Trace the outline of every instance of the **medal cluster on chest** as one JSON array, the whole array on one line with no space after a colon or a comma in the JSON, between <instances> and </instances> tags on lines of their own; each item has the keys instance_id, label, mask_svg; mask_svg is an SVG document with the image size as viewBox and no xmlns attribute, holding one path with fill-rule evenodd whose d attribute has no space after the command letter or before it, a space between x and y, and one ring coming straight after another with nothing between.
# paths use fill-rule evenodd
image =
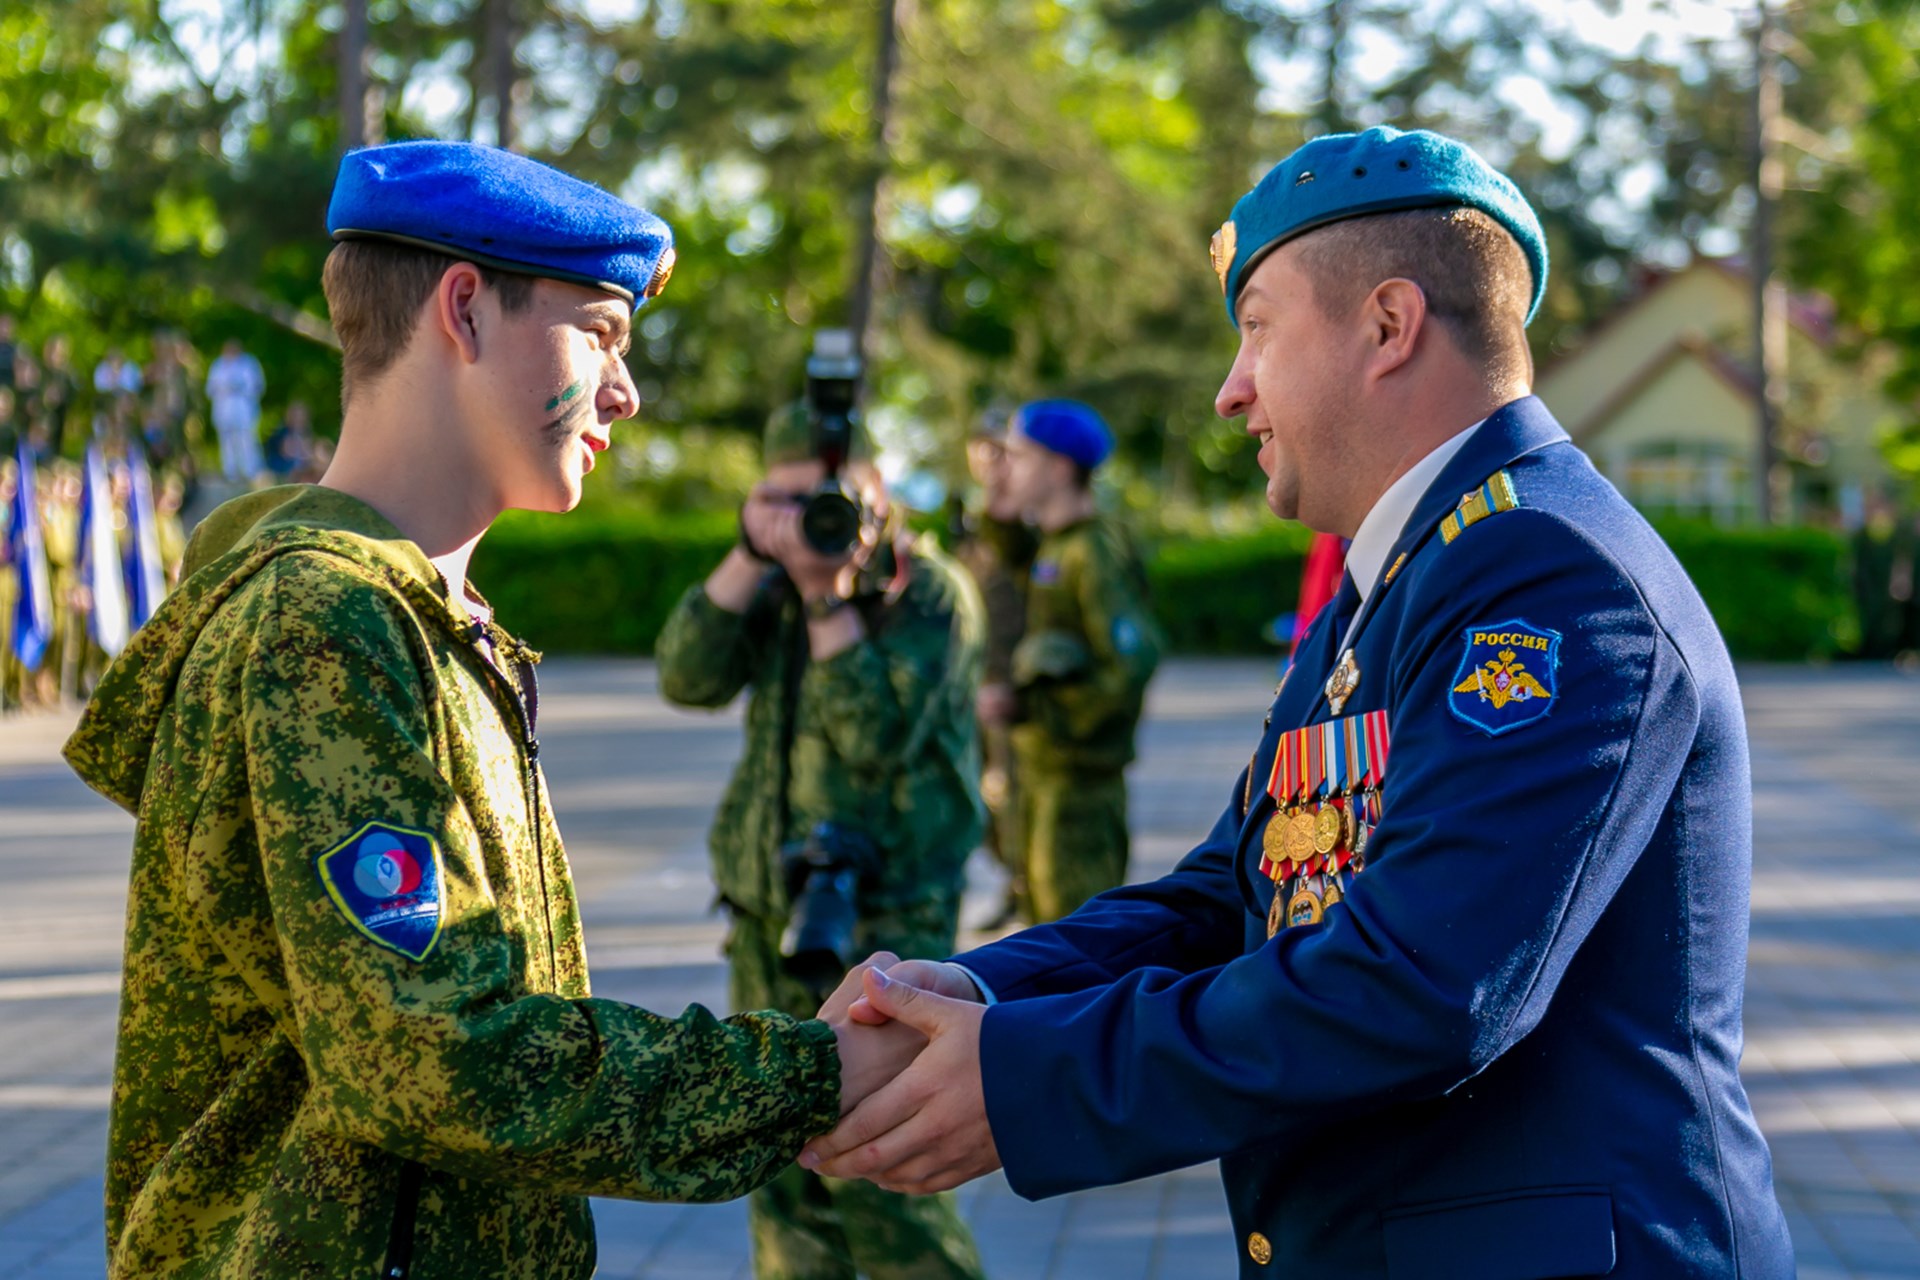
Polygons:
<instances>
[{"instance_id":1,"label":"medal cluster on chest","mask_svg":"<svg viewBox=\"0 0 1920 1280\"><path fill-rule=\"evenodd\" d=\"M1283 734L1278 742L1266 790L1277 805L1263 832L1260 872L1274 883L1275 892L1268 918L1268 937L1292 925L1319 923L1328 907L1341 900L1355 875L1364 870L1368 843L1381 815L1381 794L1389 751L1389 732L1385 710L1315 724Z\"/></svg>"}]
</instances>

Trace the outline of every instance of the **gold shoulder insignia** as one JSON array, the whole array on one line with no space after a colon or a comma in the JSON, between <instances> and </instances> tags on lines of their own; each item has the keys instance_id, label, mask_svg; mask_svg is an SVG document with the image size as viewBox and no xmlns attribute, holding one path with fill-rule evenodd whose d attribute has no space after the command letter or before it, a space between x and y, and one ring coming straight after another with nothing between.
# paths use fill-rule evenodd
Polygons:
<instances>
[{"instance_id":1,"label":"gold shoulder insignia","mask_svg":"<svg viewBox=\"0 0 1920 1280\"><path fill-rule=\"evenodd\" d=\"M1514 509L1518 504L1515 492L1509 473L1502 469L1477 489L1464 495L1455 511L1444 518L1440 527L1444 543L1450 544L1466 528L1491 515Z\"/></svg>"}]
</instances>

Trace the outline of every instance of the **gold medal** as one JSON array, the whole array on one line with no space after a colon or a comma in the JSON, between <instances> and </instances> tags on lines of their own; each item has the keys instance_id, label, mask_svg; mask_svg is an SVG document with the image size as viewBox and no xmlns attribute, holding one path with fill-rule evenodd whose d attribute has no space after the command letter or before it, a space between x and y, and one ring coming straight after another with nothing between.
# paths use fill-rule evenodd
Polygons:
<instances>
[{"instance_id":1,"label":"gold medal","mask_svg":"<svg viewBox=\"0 0 1920 1280\"><path fill-rule=\"evenodd\" d=\"M1344 848L1351 849L1357 848L1359 837L1359 822L1358 813L1361 802L1360 796L1349 797L1347 805L1342 809L1343 827L1342 840Z\"/></svg>"},{"instance_id":2,"label":"gold medal","mask_svg":"<svg viewBox=\"0 0 1920 1280\"><path fill-rule=\"evenodd\" d=\"M1267 918L1267 938L1272 939L1284 925L1283 910L1286 899L1277 882Z\"/></svg>"},{"instance_id":3,"label":"gold medal","mask_svg":"<svg viewBox=\"0 0 1920 1280\"><path fill-rule=\"evenodd\" d=\"M1294 926L1319 923L1323 919L1324 908L1321 898L1309 888L1303 886L1292 897L1287 906L1287 925Z\"/></svg>"},{"instance_id":4,"label":"gold medal","mask_svg":"<svg viewBox=\"0 0 1920 1280\"><path fill-rule=\"evenodd\" d=\"M1341 890L1337 872L1328 874L1328 882L1323 897L1324 906L1328 908L1343 900L1344 895Z\"/></svg>"},{"instance_id":5,"label":"gold medal","mask_svg":"<svg viewBox=\"0 0 1920 1280\"><path fill-rule=\"evenodd\" d=\"M1285 860L1298 867L1308 861L1314 854L1315 817L1303 809L1291 813L1283 835L1282 852Z\"/></svg>"},{"instance_id":6,"label":"gold medal","mask_svg":"<svg viewBox=\"0 0 1920 1280\"><path fill-rule=\"evenodd\" d=\"M1344 823L1339 808L1330 802L1323 805L1315 814L1314 821L1313 847L1315 852L1322 855L1331 854L1342 845Z\"/></svg>"},{"instance_id":7,"label":"gold medal","mask_svg":"<svg viewBox=\"0 0 1920 1280\"><path fill-rule=\"evenodd\" d=\"M1283 812L1276 812L1269 821L1262 835L1262 848L1264 856L1269 863L1278 864L1287 860L1285 837L1289 827L1289 815Z\"/></svg>"},{"instance_id":8,"label":"gold medal","mask_svg":"<svg viewBox=\"0 0 1920 1280\"><path fill-rule=\"evenodd\" d=\"M1353 649L1348 648L1341 657L1333 672L1329 675L1325 687L1330 709L1335 716L1342 715L1345 704L1357 689L1362 676Z\"/></svg>"}]
</instances>

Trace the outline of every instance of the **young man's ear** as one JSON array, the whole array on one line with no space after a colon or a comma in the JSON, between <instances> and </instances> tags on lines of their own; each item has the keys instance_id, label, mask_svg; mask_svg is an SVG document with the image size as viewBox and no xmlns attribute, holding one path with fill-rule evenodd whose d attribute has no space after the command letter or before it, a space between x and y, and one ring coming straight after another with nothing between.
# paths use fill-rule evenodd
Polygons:
<instances>
[{"instance_id":1,"label":"young man's ear","mask_svg":"<svg viewBox=\"0 0 1920 1280\"><path fill-rule=\"evenodd\" d=\"M460 358L467 363L476 363L480 357L481 337L478 310L485 283L477 266L467 262L459 262L446 270L437 284L430 305L433 326L449 341Z\"/></svg>"}]
</instances>

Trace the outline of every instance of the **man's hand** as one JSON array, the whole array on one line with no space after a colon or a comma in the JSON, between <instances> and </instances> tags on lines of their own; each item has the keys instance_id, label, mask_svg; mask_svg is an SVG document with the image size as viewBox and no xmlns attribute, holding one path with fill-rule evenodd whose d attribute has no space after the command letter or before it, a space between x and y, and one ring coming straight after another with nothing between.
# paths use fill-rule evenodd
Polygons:
<instances>
[{"instance_id":1,"label":"man's hand","mask_svg":"<svg viewBox=\"0 0 1920 1280\"><path fill-rule=\"evenodd\" d=\"M847 1021L849 1007L857 1001L864 1000L863 974L870 968L891 969L902 963L896 954L889 951L878 951L851 969L840 984L821 1006L816 1015L820 1019L831 1024ZM872 1020L872 1026L885 1019ZM907 963L922 964L930 962L917 961Z\"/></svg>"},{"instance_id":2,"label":"man's hand","mask_svg":"<svg viewBox=\"0 0 1920 1280\"><path fill-rule=\"evenodd\" d=\"M885 951L875 953L851 971L819 1010L818 1016L834 1028L841 1065L841 1088L840 1111L843 1116L874 1091L894 1078L926 1044L923 1034L908 1026L883 1027L877 1022L857 1028L846 1015L854 1000L864 998L863 975L870 969L898 964L898 956Z\"/></svg>"},{"instance_id":3,"label":"man's hand","mask_svg":"<svg viewBox=\"0 0 1920 1280\"><path fill-rule=\"evenodd\" d=\"M867 1002L895 1025L858 1029L879 1033L904 1027L926 1036L927 1046L897 1077L861 1101L831 1133L809 1143L800 1156L802 1166L836 1178L867 1178L887 1190L923 1195L946 1190L1001 1167L986 1113L979 1058L980 1026L986 1012L984 1006L920 990L871 968L862 974Z\"/></svg>"},{"instance_id":4,"label":"man's hand","mask_svg":"<svg viewBox=\"0 0 1920 1280\"><path fill-rule=\"evenodd\" d=\"M753 489L741 515L748 536L759 552L782 565L804 600L837 591L843 596L851 586L851 573L871 555L872 545L864 540L855 542L846 553L833 557L822 556L807 543L801 529L802 497L761 483Z\"/></svg>"},{"instance_id":5,"label":"man's hand","mask_svg":"<svg viewBox=\"0 0 1920 1280\"><path fill-rule=\"evenodd\" d=\"M847 1008L847 1015L852 1021L877 1026L892 1020L890 1015L875 1007L866 996L862 978L866 968L878 968L889 980L955 1000L982 1003L982 996L974 982L959 966L950 963L918 959L899 961L889 953L877 953L852 973L835 994L836 1000L850 983L857 988Z\"/></svg>"}]
</instances>

